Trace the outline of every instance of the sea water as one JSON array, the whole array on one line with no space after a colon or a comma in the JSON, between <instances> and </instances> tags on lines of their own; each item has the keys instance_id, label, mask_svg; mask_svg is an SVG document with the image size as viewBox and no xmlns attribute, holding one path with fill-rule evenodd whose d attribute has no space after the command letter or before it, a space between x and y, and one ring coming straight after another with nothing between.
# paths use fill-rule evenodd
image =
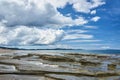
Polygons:
<instances>
[{"instance_id":1,"label":"sea water","mask_svg":"<svg viewBox=\"0 0 120 80\"><path fill-rule=\"evenodd\" d=\"M39 53L69 53L67 54L71 53L84 54L114 54L119 55L120 54L120 50L82 50L77 49L73 50L20 50L20 52L23 51L21 52L25 52L29 53L27 52L32 53L32 52Z\"/></svg>"}]
</instances>

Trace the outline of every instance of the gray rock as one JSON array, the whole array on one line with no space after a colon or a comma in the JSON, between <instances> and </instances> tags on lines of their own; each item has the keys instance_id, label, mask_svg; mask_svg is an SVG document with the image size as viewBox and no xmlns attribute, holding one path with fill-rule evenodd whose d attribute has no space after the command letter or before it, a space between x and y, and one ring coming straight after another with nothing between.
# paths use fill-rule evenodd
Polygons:
<instances>
[{"instance_id":1,"label":"gray rock","mask_svg":"<svg viewBox=\"0 0 120 80\"><path fill-rule=\"evenodd\" d=\"M46 74L47 77L54 78L60 80L99 80L94 77L81 76L76 76L70 75L66 75L54 74Z\"/></svg>"},{"instance_id":2,"label":"gray rock","mask_svg":"<svg viewBox=\"0 0 120 80\"><path fill-rule=\"evenodd\" d=\"M8 65L0 64L0 72L16 72L17 71L15 67L16 66Z\"/></svg>"},{"instance_id":3,"label":"gray rock","mask_svg":"<svg viewBox=\"0 0 120 80\"><path fill-rule=\"evenodd\" d=\"M39 76L27 75L0 75L0 80L46 80L44 76Z\"/></svg>"},{"instance_id":4,"label":"gray rock","mask_svg":"<svg viewBox=\"0 0 120 80\"><path fill-rule=\"evenodd\" d=\"M40 55L40 58L44 60L52 61L61 62L75 62L75 60L71 58L63 56L57 56L53 55L55 56L47 55Z\"/></svg>"}]
</instances>

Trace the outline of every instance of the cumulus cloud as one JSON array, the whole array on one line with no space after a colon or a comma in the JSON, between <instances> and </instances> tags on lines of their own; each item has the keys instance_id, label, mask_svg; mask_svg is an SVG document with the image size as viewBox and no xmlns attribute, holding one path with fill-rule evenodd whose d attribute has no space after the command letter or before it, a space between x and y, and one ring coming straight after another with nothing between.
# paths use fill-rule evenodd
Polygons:
<instances>
[{"instance_id":1,"label":"cumulus cloud","mask_svg":"<svg viewBox=\"0 0 120 80\"><path fill-rule=\"evenodd\" d=\"M21 1L15 0L9 0L11 1L5 0L0 0L0 21L4 20L5 22L6 20L6 25L9 26L23 25L28 26L40 26L38 27L45 26L69 26L78 25L82 25L86 23L87 23L87 19L86 21L83 17L78 17L78 18L74 20L70 17L63 16L60 12L57 11L57 8L62 6L66 4L67 4L67 2L63 3L65 1L61 2L63 1L60 1L56 3L60 3L57 7L54 2L58 0L53 0L53 2L48 0L19 0Z\"/></svg>"},{"instance_id":2,"label":"cumulus cloud","mask_svg":"<svg viewBox=\"0 0 120 80\"><path fill-rule=\"evenodd\" d=\"M64 31L62 30L46 29L41 29L33 27L34 28L30 28L26 26L18 26L12 29L8 28L10 27L1 26L0 29L0 44L3 45L33 45L38 44L36 45L47 44L51 44L56 42L62 39L63 35L64 35Z\"/></svg>"},{"instance_id":3,"label":"cumulus cloud","mask_svg":"<svg viewBox=\"0 0 120 80\"><path fill-rule=\"evenodd\" d=\"M91 9L95 8L101 5L105 4L106 3L101 0L91 0L91 2L89 2L86 0L73 0L73 4L74 2L73 7L77 12L90 13Z\"/></svg>"},{"instance_id":4,"label":"cumulus cloud","mask_svg":"<svg viewBox=\"0 0 120 80\"><path fill-rule=\"evenodd\" d=\"M62 9L68 4L72 5L72 10L73 8L76 12L89 13L90 15L90 11L92 14L96 12L91 12L91 9L94 9L106 3L101 0L89 0L91 1L85 0L44 0L0 0L0 45L23 45L48 44L52 44L57 42L61 40L65 39L69 39L74 38L72 39L79 38L91 38L94 36L90 35L82 34L78 35L74 34L75 35L65 35L64 31L59 29L59 28L69 26L80 26L88 23L90 21L88 20L87 20L86 16L77 16L74 20L71 15L70 16L66 16L58 11L58 8L62 8ZM97 22L100 18L101 17L95 17L90 20ZM80 33L84 33L84 31L76 31ZM73 12L69 13L70 15ZM57 30L56 28L57 26Z\"/></svg>"},{"instance_id":5,"label":"cumulus cloud","mask_svg":"<svg viewBox=\"0 0 120 80\"><path fill-rule=\"evenodd\" d=\"M86 0L69 0L59 1L59 2L56 0L25 0L0 0L0 21L5 20L7 26L21 25L30 26L69 26L78 25L82 25L88 22L87 20L86 20L82 17L78 17L78 18L73 20L71 17L67 17L62 15L57 9L58 8L62 8L66 6L68 4L66 3L72 4L74 9L78 12L86 12L84 13L90 12L90 10L104 4L105 3L101 0L93 0L90 2L89 2Z\"/></svg>"},{"instance_id":6,"label":"cumulus cloud","mask_svg":"<svg viewBox=\"0 0 120 80\"><path fill-rule=\"evenodd\" d=\"M97 22L100 18L99 16L96 16L92 18L91 21Z\"/></svg>"},{"instance_id":7,"label":"cumulus cloud","mask_svg":"<svg viewBox=\"0 0 120 80\"><path fill-rule=\"evenodd\" d=\"M50 2L54 7L59 8L63 8L67 5L65 4L72 4L73 6L71 7L77 11L77 12L88 13L92 10L91 9L98 7L106 3L102 0L89 0L91 1L85 0L65 0L61 1L61 0L59 2L56 0L51 0L53 1L48 0L49 4Z\"/></svg>"}]
</instances>

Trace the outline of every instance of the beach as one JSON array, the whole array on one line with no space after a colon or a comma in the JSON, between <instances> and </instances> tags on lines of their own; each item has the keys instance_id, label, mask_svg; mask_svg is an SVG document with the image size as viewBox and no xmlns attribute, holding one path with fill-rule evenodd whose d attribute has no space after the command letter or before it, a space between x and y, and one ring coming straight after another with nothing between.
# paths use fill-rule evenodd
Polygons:
<instances>
[{"instance_id":1,"label":"beach","mask_svg":"<svg viewBox=\"0 0 120 80\"><path fill-rule=\"evenodd\" d=\"M43 52L39 51L19 50L14 50L0 49L0 80L120 80L120 55L112 54L98 54L80 53L72 53L74 52L65 53L61 51L62 52Z\"/></svg>"}]
</instances>

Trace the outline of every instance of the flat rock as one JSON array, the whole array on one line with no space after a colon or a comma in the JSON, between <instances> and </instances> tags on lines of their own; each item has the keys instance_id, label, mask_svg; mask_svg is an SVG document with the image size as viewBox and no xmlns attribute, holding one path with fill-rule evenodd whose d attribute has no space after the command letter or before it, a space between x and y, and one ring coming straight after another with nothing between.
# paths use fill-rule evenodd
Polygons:
<instances>
[{"instance_id":1,"label":"flat rock","mask_svg":"<svg viewBox=\"0 0 120 80\"><path fill-rule=\"evenodd\" d=\"M53 55L55 56L49 55L40 55L40 58L44 60L52 61L59 62L75 62L75 60L71 58L63 56L57 56Z\"/></svg>"},{"instance_id":2,"label":"flat rock","mask_svg":"<svg viewBox=\"0 0 120 80\"><path fill-rule=\"evenodd\" d=\"M106 77L96 77L82 76L78 76L68 75L54 74L46 74L47 77L54 78L60 80L120 80L120 76L116 76Z\"/></svg>"},{"instance_id":3,"label":"flat rock","mask_svg":"<svg viewBox=\"0 0 120 80\"><path fill-rule=\"evenodd\" d=\"M44 76L39 76L27 75L0 75L0 80L46 80Z\"/></svg>"},{"instance_id":4,"label":"flat rock","mask_svg":"<svg viewBox=\"0 0 120 80\"><path fill-rule=\"evenodd\" d=\"M13 72L17 71L15 67L15 66L12 65L8 65L0 64L0 72Z\"/></svg>"},{"instance_id":5,"label":"flat rock","mask_svg":"<svg viewBox=\"0 0 120 80\"><path fill-rule=\"evenodd\" d=\"M116 79L120 80L120 78L117 76L120 76L120 70L119 57L107 55L88 54L74 54L56 53L41 53L36 51L32 53L31 51L15 51L11 53L1 53L0 56L0 80L118 80ZM111 64L115 64L116 65L111 65Z\"/></svg>"},{"instance_id":6,"label":"flat rock","mask_svg":"<svg viewBox=\"0 0 120 80\"><path fill-rule=\"evenodd\" d=\"M28 72L38 74L36 73L40 73L43 72L44 74L49 73L63 74L67 74L80 75L88 75L93 76L94 74L93 73L86 70L81 69L67 68L61 68L55 65L41 66L37 66L33 65L35 66L31 65L21 65L17 66L17 69L20 71Z\"/></svg>"},{"instance_id":7,"label":"flat rock","mask_svg":"<svg viewBox=\"0 0 120 80\"><path fill-rule=\"evenodd\" d=\"M2 64L15 65L41 65L42 63L41 62L33 61L29 61L21 60L13 59L10 59L6 60L0 60L1 65Z\"/></svg>"}]
</instances>

